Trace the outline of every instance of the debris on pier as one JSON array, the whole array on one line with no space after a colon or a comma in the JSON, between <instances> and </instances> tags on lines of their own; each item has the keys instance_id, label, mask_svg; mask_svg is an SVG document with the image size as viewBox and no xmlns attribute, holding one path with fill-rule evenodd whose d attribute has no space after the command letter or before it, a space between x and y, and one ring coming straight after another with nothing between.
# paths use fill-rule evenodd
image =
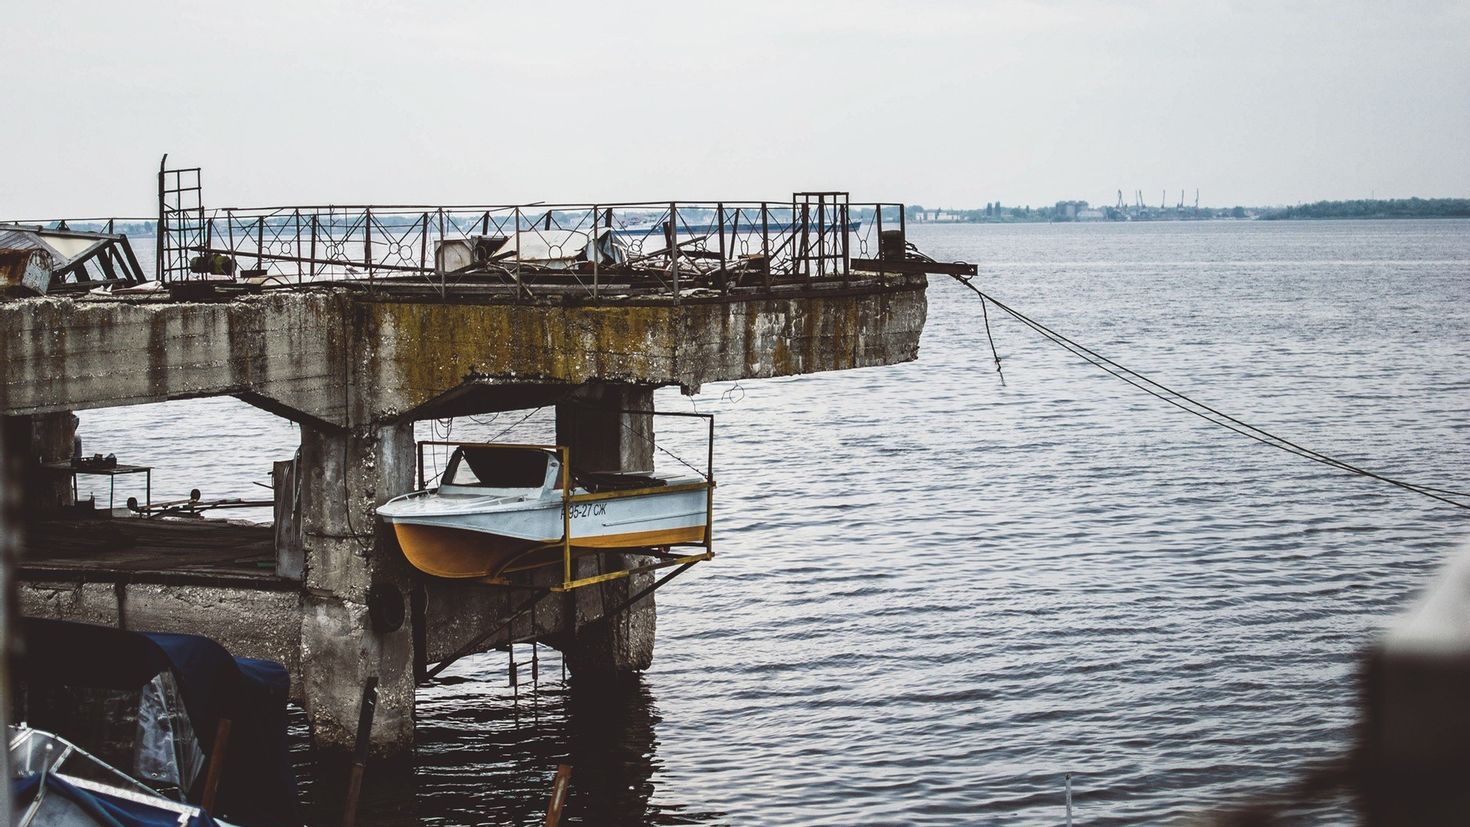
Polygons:
<instances>
[{"instance_id":1,"label":"debris on pier","mask_svg":"<svg viewBox=\"0 0 1470 827\"><path fill-rule=\"evenodd\" d=\"M143 283L146 279L125 235L108 232L73 231L64 227L53 229L13 224L0 224L0 284L10 295L32 295L85 292L102 288L130 287Z\"/></svg>"}]
</instances>

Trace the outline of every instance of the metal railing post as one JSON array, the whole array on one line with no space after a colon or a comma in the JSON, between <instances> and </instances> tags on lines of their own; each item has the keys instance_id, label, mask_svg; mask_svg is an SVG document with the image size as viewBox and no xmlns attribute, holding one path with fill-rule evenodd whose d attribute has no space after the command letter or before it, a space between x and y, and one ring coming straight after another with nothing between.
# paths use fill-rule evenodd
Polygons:
<instances>
[{"instance_id":1,"label":"metal railing post","mask_svg":"<svg viewBox=\"0 0 1470 827\"><path fill-rule=\"evenodd\" d=\"M312 280L315 281L317 273L317 267L316 254L318 227L319 218L317 213L313 212L311 216L310 227L311 236L310 239L310 253L308 263L308 269Z\"/></svg>"},{"instance_id":2,"label":"metal railing post","mask_svg":"<svg viewBox=\"0 0 1470 827\"><path fill-rule=\"evenodd\" d=\"M595 204L592 209L591 224L591 233L592 279L592 294L595 302L599 297L600 260L601 254L599 229L600 208Z\"/></svg>"},{"instance_id":3,"label":"metal railing post","mask_svg":"<svg viewBox=\"0 0 1470 827\"><path fill-rule=\"evenodd\" d=\"M669 217L666 241L670 258L669 268L673 294L673 300L674 304L679 304L679 277L677 239L677 207L675 202L669 202Z\"/></svg>"},{"instance_id":4,"label":"metal railing post","mask_svg":"<svg viewBox=\"0 0 1470 827\"><path fill-rule=\"evenodd\" d=\"M817 217L818 225L817 236L818 234L817 274L818 280L825 276L827 223L826 216L826 195L819 194L818 212Z\"/></svg>"},{"instance_id":5,"label":"metal railing post","mask_svg":"<svg viewBox=\"0 0 1470 827\"><path fill-rule=\"evenodd\" d=\"M166 280L164 271L165 257L165 250L167 239L167 219L165 185L165 170L167 155L166 152L161 159L158 175L158 218L155 230L155 262L156 280L162 282Z\"/></svg>"},{"instance_id":6,"label":"metal railing post","mask_svg":"<svg viewBox=\"0 0 1470 827\"><path fill-rule=\"evenodd\" d=\"M878 274L881 280L884 275L881 263L883 259L882 248L883 226L883 210L884 206L881 202L876 205L876 223L877 245L876 256L880 263L879 265Z\"/></svg>"},{"instance_id":7,"label":"metal railing post","mask_svg":"<svg viewBox=\"0 0 1470 827\"><path fill-rule=\"evenodd\" d=\"M571 533L570 528L571 510L571 485L569 455L569 449L560 445L557 449L559 458L561 462L563 526L563 558L564 588L569 588L572 581Z\"/></svg>"},{"instance_id":8,"label":"metal railing post","mask_svg":"<svg viewBox=\"0 0 1470 827\"><path fill-rule=\"evenodd\" d=\"M714 449L714 419L712 415L707 421L708 425L708 433L706 481L707 488L705 544L706 552L712 554L713 544L713 495L715 484L713 471Z\"/></svg>"},{"instance_id":9,"label":"metal railing post","mask_svg":"<svg viewBox=\"0 0 1470 827\"><path fill-rule=\"evenodd\" d=\"M762 242L763 276L764 288L769 292L771 285L771 271L769 229L769 211L767 202L761 202Z\"/></svg>"},{"instance_id":10,"label":"metal railing post","mask_svg":"<svg viewBox=\"0 0 1470 827\"><path fill-rule=\"evenodd\" d=\"M841 207L840 216L840 233L842 256L842 278L846 281L850 275L850 203L844 202Z\"/></svg>"},{"instance_id":11,"label":"metal railing post","mask_svg":"<svg viewBox=\"0 0 1470 827\"><path fill-rule=\"evenodd\" d=\"M292 246L293 252L296 259L296 264L298 283L300 285L302 278L302 262L299 254L300 241L301 219L300 208L294 210L294 236Z\"/></svg>"},{"instance_id":12,"label":"metal railing post","mask_svg":"<svg viewBox=\"0 0 1470 827\"><path fill-rule=\"evenodd\" d=\"M730 252L732 257L738 257L738 238L740 223L739 224L742 210L738 205L733 216L730 237ZM729 284L727 279L727 292Z\"/></svg>"},{"instance_id":13,"label":"metal railing post","mask_svg":"<svg viewBox=\"0 0 1470 827\"><path fill-rule=\"evenodd\" d=\"M365 207L363 214L364 240L364 266L367 272L369 282L373 281L371 230L372 218L370 207Z\"/></svg>"},{"instance_id":14,"label":"metal railing post","mask_svg":"<svg viewBox=\"0 0 1470 827\"><path fill-rule=\"evenodd\" d=\"M520 207L515 207L515 266L514 279L516 287L516 294L518 299L522 298L523 286L521 264L521 230L522 216Z\"/></svg>"},{"instance_id":15,"label":"metal railing post","mask_svg":"<svg viewBox=\"0 0 1470 827\"><path fill-rule=\"evenodd\" d=\"M421 224L421 236L419 268L421 273L427 269L426 265L427 259L427 243L429 231L429 224L428 222L429 214L426 210L422 215Z\"/></svg>"},{"instance_id":16,"label":"metal railing post","mask_svg":"<svg viewBox=\"0 0 1470 827\"><path fill-rule=\"evenodd\" d=\"M719 280L720 292L724 293L724 287L726 279L726 271L725 216L723 203L717 202L717 218L718 248L720 263Z\"/></svg>"},{"instance_id":17,"label":"metal railing post","mask_svg":"<svg viewBox=\"0 0 1470 827\"><path fill-rule=\"evenodd\" d=\"M811 278L810 232L810 214L809 203L802 202L801 221L802 226L800 250L803 276L809 282ZM795 214L793 210L793 221L795 221Z\"/></svg>"}]
</instances>

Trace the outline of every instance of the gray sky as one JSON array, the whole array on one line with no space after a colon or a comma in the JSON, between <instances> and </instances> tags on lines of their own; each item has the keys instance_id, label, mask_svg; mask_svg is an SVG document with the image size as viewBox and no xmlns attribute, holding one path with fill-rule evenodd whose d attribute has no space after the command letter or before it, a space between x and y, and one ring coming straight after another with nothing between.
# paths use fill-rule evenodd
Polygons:
<instances>
[{"instance_id":1,"label":"gray sky","mask_svg":"<svg viewBox=\"0 0 1470 827\"><path fill-rule=\"evenodd\" d=\"M210 206L337 202L481 204L529 200L780 199L796 189L847 189L859 200L898 200L930 206L1035 205L1072 197L1107 203L1138 188L1155 204L1163 188L1216 207L1361 197L1470 196L1470 3L1462 2L996 2L861 0L695 2L281 2L179 3L10 1L0 31L0 58L7 98L0 217L151 213L157 156L205 168L205 199Z\"/></svg>"}]
</instances>

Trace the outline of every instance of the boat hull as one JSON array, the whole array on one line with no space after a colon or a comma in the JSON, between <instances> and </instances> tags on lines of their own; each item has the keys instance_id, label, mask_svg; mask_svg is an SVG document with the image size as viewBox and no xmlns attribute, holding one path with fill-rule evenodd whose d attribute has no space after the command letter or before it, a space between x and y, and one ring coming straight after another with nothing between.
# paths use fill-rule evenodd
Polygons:
<instances>
[{"instance_id":1,"label":"boat hull","mask_svg":"<svg viewBox=\"0 0 1470 827\"><path fill-rule=\"evenodd\" d=\"M427 503L420 513L387 516L405 556L417 569L434 576L446 578L495 578L512 571L558 562L562 554L563 505L559 500L530 507L475 513L434 513ZM570 504L571 547L575 550L625 549L701 543L705 541L708 521L708 486L699 484L630 495L579 495Z\"/></svg>"},{"instance_id":2,"label":"boat hull","mask_svg":"<svg viewBox=\"0 0 1470 827\"><path fill-rule=\"evenodd\" d=\"M453 579L498 577L503 574L558 562L562 553L561 544L540 544L463 529L421 525L395 524L394 530L404 555L415 568L434 576ZM705 530L703 526L639 532L575 541L572 550L642 548L703 542Z\"/></svg>"}]
</instances>

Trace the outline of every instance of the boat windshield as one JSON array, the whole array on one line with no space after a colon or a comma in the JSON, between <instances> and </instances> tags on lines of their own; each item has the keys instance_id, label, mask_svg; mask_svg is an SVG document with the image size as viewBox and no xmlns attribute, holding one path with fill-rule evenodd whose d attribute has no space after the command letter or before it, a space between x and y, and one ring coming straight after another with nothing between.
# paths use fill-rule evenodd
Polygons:
<instances>
[{"instance_id":1,"label":"boat windshield","mask_svg":"<svg viewBox=\"0 0 1470 827\"><path fill-rule=\"evenodd\" d=\"M457 447L444 479L446 485L497 488L541 488L546 479L549 456L545 451L531 448L473 447Z\"/></svg>"}]
</instances>

